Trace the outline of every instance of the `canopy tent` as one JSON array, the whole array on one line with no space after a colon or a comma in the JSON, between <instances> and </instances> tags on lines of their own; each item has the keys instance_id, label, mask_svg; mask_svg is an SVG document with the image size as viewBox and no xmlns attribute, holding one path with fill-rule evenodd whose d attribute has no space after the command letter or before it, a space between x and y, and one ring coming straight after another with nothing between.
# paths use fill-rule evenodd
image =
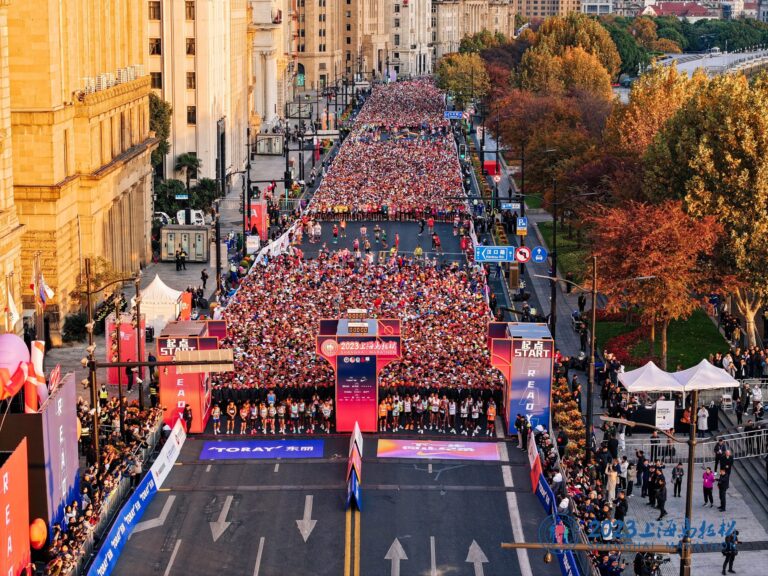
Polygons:
<instances>
[{"instance_id":1,"label":"canopy tent","mask_svg":"<svg viewBox=\"0 0 768 576\"><path fill-rule=\"evenodd\" d=\"M167 286L156 273L154 280L145 288L141 292L141 311L145 318L146 326L152 326L156 334L160 333L167 323L176 320L178 316L179 306L179 299L182 293Z\"/></svg>"},{"instance_id":2,"label":"canopy tent","mask_svg":"<svg viewBox=\"0 0 768 576\"><path fill-rule=\"evenodd\" d=\"M671 374L660 369L653 361L649 361L647 364L637 369L619 374L619 381L630 393L643 392L652 392L681 391L680 384Z\"/></svg>"},{"instance_id":3,"label":"canopy tent","mask_svg":"<svg viewBox=\"0 0 768 576\"><path fill-rule=\"evenodd\" d=\"M706 360L702 360L699 364L691 368L673 373L668 373L660 369L651 361L642 367L619 375L619 381L630 393L643 392L687 392L695 390L727 388L738 387L739 383L724 370L714 366Z\"/></svg>"}]
</instances>

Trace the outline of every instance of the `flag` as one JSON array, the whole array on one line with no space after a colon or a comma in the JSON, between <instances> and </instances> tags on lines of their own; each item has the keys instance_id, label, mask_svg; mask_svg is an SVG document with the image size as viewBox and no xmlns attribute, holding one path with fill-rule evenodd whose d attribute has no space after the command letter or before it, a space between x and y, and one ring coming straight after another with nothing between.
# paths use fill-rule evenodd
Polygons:
<instances>
[{"instance_id":1,"label":"flag","mask_svg":"<svg viewBox=\"0 0 768 576\"><path fill-rule=\"evenodd\" d=\"M8 294L7 311L9 315L10 324L11 330L16 324L20 318L17 308L14 301L12 292L9 291Z\"/></svg>"},{"instance_id":2,"label":"flag","mask_svg":"<svg viewBox=\"0 0 768 576\"><path fill-rule=\"evenodd\" d=\"M46 304L48 299L54 298L54 292L46 283L41 272L40 277L40 285L38 288L39 292L38 297L43 306Z\"/></svg>"}]
</instances>

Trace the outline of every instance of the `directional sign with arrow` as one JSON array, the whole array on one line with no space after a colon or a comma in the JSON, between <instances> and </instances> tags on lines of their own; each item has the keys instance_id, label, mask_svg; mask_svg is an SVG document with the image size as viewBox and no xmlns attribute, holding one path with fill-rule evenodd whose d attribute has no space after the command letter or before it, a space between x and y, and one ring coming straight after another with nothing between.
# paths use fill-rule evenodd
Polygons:
<instances>
[{"instance_id":1,"label":"directional sign with arrow","mask_svg":"<svg viewBox=\"0 0 768 576\"><path fill-rule=\"evenodd\" d=\"M303 519L296 521L299 530L305 543L306 543L317 522L318 521L312 519L313 496L308 494L305 498L305 502Z\"/></svg>"},{"instance_id":2,"label":"directional sign with arrow","mask_svg":"<svg viewBox=\"0 0 768 576\"><path fill-rule=\"evenodd\" d=\"M218 518L216 522L209 522L214 543L216 542L232 523L226 521L227 516L233 500L233 496L229 494L226 498Z\"/></svg>"},{"instance_id":3,"label":"directional sign with arrow","mask_svg":"<svg viewBox=\"0 0 768 576\"><path fill-rule=\"evenodd\" d=\"M531 260L535 263L544 263L548 256L548 252L543 246L537 246L532 249Z\"/></svg>"},{"instance_id":4,"label":"directional sign with arrow","mask_svg":"<svg viewBox=\"0 0 768 576\"><path fill-rule=\"evenodd\" d=\"M385 560L391 560L391 576L400 576L400 562L403 560L407 560L408 558L402 546L397 538L395 538L388 551L385 556Z\"/></svg>"},{"instance_id":5,"label":"directional sign with arrow","mask_svg":"<svg viewBox=\"0 0 768 576\"><path fill-rule=\"evenodd\" d=\"M514 260L515 246L475 246L475 262L510 262Z\"/></svg>"},{"instance_id":6,"label":"directional sign with arrow","mask_svg":"<svg viewBox=\"0 0 768 576\"><path fill-rule=\"evenodd\" d=\"M474 567L474 572L475 576L484 576L483 564L489 562L485 554L475 540L473 540L469 548L466 563L472 563Z\"/></svg>"}]
</instances>

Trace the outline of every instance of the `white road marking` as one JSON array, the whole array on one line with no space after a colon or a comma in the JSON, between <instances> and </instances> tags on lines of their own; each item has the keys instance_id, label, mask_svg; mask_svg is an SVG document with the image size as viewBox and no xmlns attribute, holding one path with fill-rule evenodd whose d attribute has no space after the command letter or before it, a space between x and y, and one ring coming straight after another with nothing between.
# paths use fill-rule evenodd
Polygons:
<instances>
[{"instance_id":1,"label":"white road marking","mask_svg":"<svg viewBox=\"0 0 768 576\"><path fill-rule=\"evenodd\" d=\"M133 534L146 530L162 526L167 518L168 515L176 497L175 495L170 495L167 500L159 516L156 518L140 522L136 526L133 531Z\"/></svg>"},{"instance_id":2,"label":"white road marking","mask_svg":"<svg viewBox=\"0 0 768 576\"><path fill-rule=\"evenodd\" d=\"M515 492L507 492L507 498L508 510L515 542L524 542L524 535L519 514L517 501ZM527 549L517 549L517 554L522 576L532 576L532 571Z\"/></svg>"},{"instance_id":3,"label":"white road marking","mask_svg":"<svg viewBox=\"0 0 768 576\"><path fill-rule=\"evenodd\" d=\"M313 495L305 495L305 504L303 518L304 519L295 521L305 543L307 541L317 522L318 521L312 519Z\"/></svg>"},{"instance_id":4,"label":"white road marking","mask_svg":"<svg viewBox=\"0 0 768 576\"><path fill-rule=\"evenodd\" d=\"M469 548L466 562L473 564L475 576L484 576L484 571L483 564L488 562L488 559L480 547L474 539Z\"/></svg>"},{"instance_id":5,"label":"white road marking","mask_svg":"<svg viewBox=\"0 0 768 576\"><path fill-rule=\"evenodd\" d=\"M500 460L504 462L509 462L509 459L507 446L506 442L502 442L497 444Z\"/></svg>"},{"instance_id":6,"label":"white road marking","mask_svg":"<svg viewBox=\"0 0 768 576\"><path fill-rule=\"evenodd\" d=\"M431 564L431 576L437 576L436 558L435 537L431 535L430 540Z\"/></svg>"},{"instance_id":7,"label":"white road marking","mask_svg":"<svg viewBox=\"0 0 768 576\"><path fill-rule=\"evenodd\" d=\"M501 417L497 415L495 422L495 429L496 437L500 439L504 439L504 423Z\"/></svg>"},{"instance_id":8,"label":"white road marking","mask_svg":"<svg viewBox=\"0 0 768 576\"><path fill-rule=\"evenodd\" d=\"M164 576L169 576L174 562L181 544L182 540L178 539L176 542L164 574Z\"/></svg>"},{"instance_id":9,"label":"white road marking","mask_svg":"<svg viewBox=\"0 0 768 576\"><path fill-rule=\"evenodd\" d=\"M504 484L505 488L513 488L514 486L511 469L511 466L505 464L502 468L502 472Z\"/></svg>"},{"instance_id":10,"label":"white road marking","mask_svg":"<svg viewBox=\"0 0 768 576\"><path fill-rule=\"evenodd\" d=\"M265 537L261 537L259 543L254 573L254 576L259 576L260 567L265 539Z\"/></svg>"},{"instance_id":11,"label":"white road marking","mask_svg":"<svg viewBox=\"0 0 768 576\"><path fill-rule=\"evenodd\" d=\"M430 475L433 471L432 463L429 463L428 466L428 472Z\"/></svg>"},{"instance_id":12,"label":"white road marking","mask_svg":"<svg viewBox=\"0 0 768 576\"><path fill-rule=\"evenodd\" d=\"M385 560L391 560L391 569L390 576L400 576L400 562L403 560L407 560L408 558L402 546L397 538L395 538L388 551L385 556ZM522 575L525 576L531 576L529 575Z\"/></svg>"},{"instance_id":13,"label":"white road marking","mask_svg":"<svg viewBox=\"0 0 768 576\"><path fill-rule=\"evenodd\" d=\"M233 500L233 495L227 495L223 506L216 522L209 522L212 534L213 541L216 542L227 529L231 523L226 521L227 516Z\"/></svg>"},{"instance_id":14,"label":"white road marking","mask_svg":"<svg viewBox=\"0 0 768 576\"><path fill-rule=\"evenodd\" d=\"M276 463L274 468L274 472L277 473L279 469L279 463Z\"/></svg>"},{"instance_id":15,"label":"white road marking","mask_svg":"<svg viewBox=\"0 0 768 576\"><path fill-rule=\"evenodd\" d=\"M211 464L208 464L205 470L205 472L210 472L211 468Z\"/></svg>"}]
</instances>

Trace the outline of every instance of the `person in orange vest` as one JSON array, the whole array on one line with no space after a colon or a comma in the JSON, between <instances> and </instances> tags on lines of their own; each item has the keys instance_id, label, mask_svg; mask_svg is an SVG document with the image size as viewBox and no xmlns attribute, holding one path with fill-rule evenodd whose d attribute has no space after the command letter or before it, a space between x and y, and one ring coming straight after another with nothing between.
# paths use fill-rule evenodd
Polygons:
<instances>
[{"instance_id":1,"label":"person in orange vest","mask_svg":"<svg viewBox=\"0 0 768 576\"><path fill-rule=\"evenodd\" d=\"M386 400L382 399L379 405L379 431L382 432L386 431L387 423L387 419L388 409Z\"/></svg>"},{"instance_id":2,"label":"person in orange vest","mask_svg":"<svg viewBox=\"0 0 768 576\"><path fill-rule=\"evenodd\" d=\"M495 433L495 429L496 407L495 402L491 399L489 401L486 414L487 418L487 435L491 436Z\"/></svg>"}]
</instances>

